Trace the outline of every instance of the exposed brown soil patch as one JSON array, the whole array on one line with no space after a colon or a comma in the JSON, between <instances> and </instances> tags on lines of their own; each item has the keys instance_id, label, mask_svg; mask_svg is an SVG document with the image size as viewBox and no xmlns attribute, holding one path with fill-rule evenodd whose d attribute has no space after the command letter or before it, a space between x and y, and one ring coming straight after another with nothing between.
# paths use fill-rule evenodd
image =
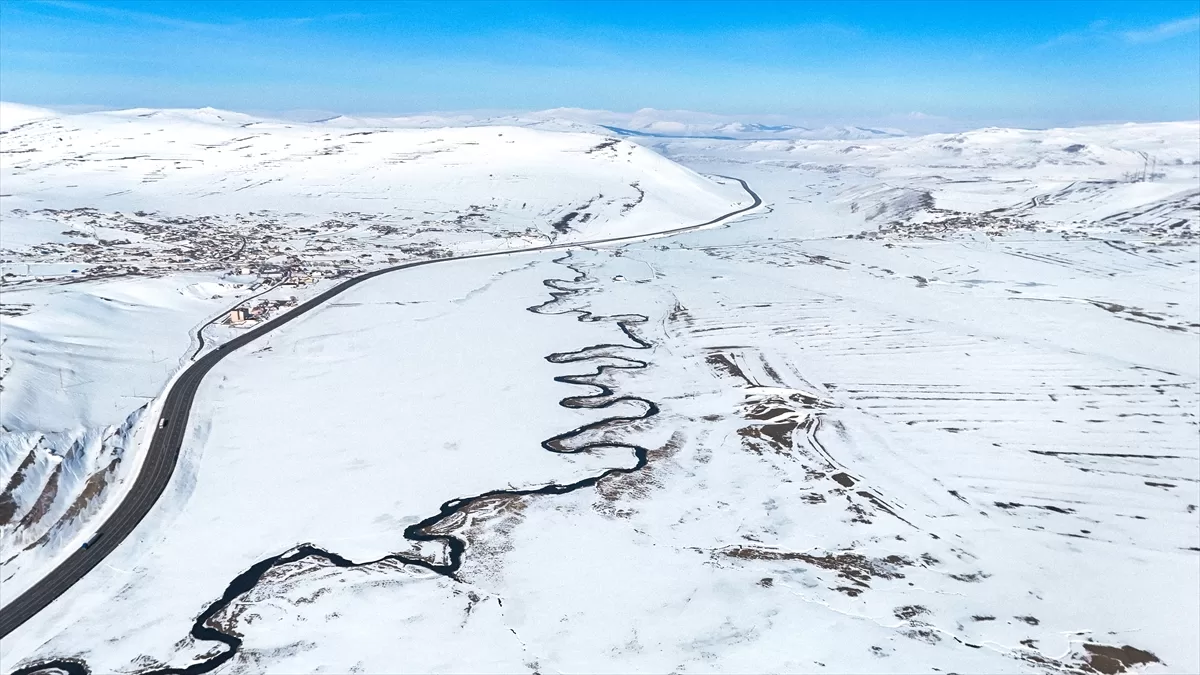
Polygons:
<instances>
[{"instance_id":1,"label":"exposed brown soil patch","mask_svg":"<svg viewBox=\"0 0 1200 675\"><path fill-rule=\"evenodd\" d=\"M677 302L676 302L672 309L667 316L667 320L671 322L684 322L689 326L693 324L694 320L689 311L688 308Z\"/></svg>"},{"instance_id":2,"label":"exposed brown soil patch","mask_svg":"<svg viewBox=\"0 0 1200 675\"><path fill-rule=\"evenodd\" d=\"M753 386L754 384L732 360L729 356L723 353L718 352L707 355L705 359L708 364L714 368L718 373L743 380L748 385Z\"/></svg>"},{"instance_id":3,"label":"exposed brown soil patch","mask_svg":"<svg viewBox=\"0 0 1200 675\"><path fill-rule=\"evenodd\" d=\"M506 520L510 518L520 516L526 508L525 497L518 495L499 494L474 500L448 517L425 529L426 533L444 535L452 532L465 530L469 533L480 529L481 525L500 519ZM488 527L489 532L493 531L493 527Z\"/></svg>"},{"instance_id":4,"label":"exposed brown soil patch","mask_svg":"<svg viewBox=\"0 0 1200 675\"><path fill-rule=\"evenodd\" d=\"M972 583L977 583L991 576L990 574L981 571L979 572L964 574L949 574L950 578L954 579L961 582Z\"/></svg>"},{"instance_id":5,"label":"exposed brown soil patch","mask_svg":"<svg viewBox=\"0 0 1200 675\"><path fill-rule=\"evenodd\" d=\"M744 427L738 430L738 434L745 438L750 438L762 440L776 451L782 453L788 453L792 447L792 433L798 425L793 421L783 423Z\"/></svg>"},{"instance_id":6,"label":"exposed brown soil patch","mask_svg":"<svg viewBox=\"0 0 1200 675\"><path fill-rule=\"evenodd\" d=\"M781 415L793 412L790 408L767 404L760 404L752 408L744 414L745 418L750 420L767 421L775 418Z\"/></svg>"},{"instance_id":7,"label":"exposed brown soil patch","mask_svg":"<svg viewBox=\"0 0 1200 675\"><path fill-rule=\"evenodd\" d=\"M883 511L909 525L912 526L911 522L897 514L893 508L877 496L865 490L861 490L856 493L866 499L876 508Z\"/></svg>"},{"instance_id":8,"label":"exposed brown soil patch","mask_svg":"<svg viewBox=\"0 0 1200 675\"><path fill-rule=\"evenodd\" d=\"M587 150L584 154L589 154L613 148L620 142L618 139L608 138L599 144Z\"/></svg>"},{"instance_id":9,"label":"exposed brown soil patch","mask_svg":"<svg viewBox=\"0 0 1200 675\"><path fill-rule=\"evenodd\" d=\"M850 488L854 486L855 480L842 471L831 476L831 478L843 487Z\"/></svg>"},{"instance_id":10,"label":"exposed brown soil patch","mask_svg":"<svg viewBox=\"0 0 1200 675\"><path fill-rule=\"evenodd\" d=\"M26 529L42 520L52 506L58 493L58 484L61 476L62 464L60 463L52 472L46 485L28 513L22 519L17 528Z\"/></svg>"},{"instance_id":11,"label":"exposed brown soil patch","mask_svg":"<svg viewBox=\"0 0 1200 675\"><path fill-rule=\"evenodd\" d=\"M502 556L512 550L512 532L525 519L524 512L527 507L527 498L518 496L499 495L495 497L479 500L478 504L474 502L464 509L466 516L464 526L457 534L467 541L470 556L464 556L464 563L460 573L463 577L478 580L482 577L492 577L497 574ZM438 523L435 528L440 529L442 524Z\"/></svg>"},{"instance_id":12,"label":"exposed brown soil patch","mask_svg":"<svg viewBox=\"0 0 1200 675\"><path fill-rule=\"evenodd\" d=\"M108 478L114 473L121 459L116 457L105 468L92 474L85 483L83 488L59 521L61 523L68 523L72 520L95 498L106 488Z\"/></svg>"},{"instance_id":13,"label":"exposed brown soil patch","mask_svg":"<svg viewBox=\"0 0 1200 675\"><path fill-rule=\"evenodd\" d=\"M1087 653L1087 666L1095 672L1111 675L1127 672L1134 666L1150 663L1161 663L1160 659L1152 653L1128 645L1120 647L1090 643L1085 643L1084 648Z\"/></svg>"},{"instance_id":14,"label":"exposed brown soil patch","mask_svg":"<svg viewBox=\"0 0 1200 675\"><path fill-rule=\"evenodd\" d=\"M1036 508L1062 514L1068 514L1075 513L1073 509L1048 505L1034 505L1011 502L994 502L995 506L1007 510L1019 508Z\"/></svg>"},{"instance_id":15,"label":"exposed brown soil patch","mask_svg":"<svg viewBox=\"0 0 1200 675\"><path fill-rule=\"evenodd\" d=\"M1174 331L1186 331L1188 327L1165 322L1168 320L1163 316L1157 315L1135 307L1127 307L1119 304L1100 301L1090 300L1091 304L1127 321Z\"/></svg>"},{"instance_id":16,"label":"exposed brown soil patch","mask_svg":"<svg viewBox=\"0 0 1200 675\"><path fill-rule=\"evenodd\" d=\"M557 232L561 234L565 234L571 230L570 224L580 214L576 211L573 211L566 214L556 222L552 223L552 228Z\"/></svg>"},{"instance_id":17,"label":"exposed brown soil patch","mask_svg":"<svg viewBox=\"0 0 1200 675\"><path fill-rule=\"evenodd\" d=\"M931 644L935 644L941 641L941 636L938 632L927 626L922 625L914 627L903 629L899 632L907 638L923 641Z\"/></svg>"},{"instance_id":18,"label":"exposed brown soil patch","mask_svg":"<svg viewBox=\"0 0 1200 675\"><path fill-rule=\"evenodd\" d=\"M907 620L920 615L928 614L929 610L923 606L919 605L908 605L906 606L898 607L893 610L894 616L898 619Z\"/></svg>"},{"instance_id":19,"label":"exposed brown soil patch","mask_svg":"<svg viewBox=\"0 0 1200 675\"><path fill-rule=\"evenodd\" d=\"M912 560L898 555L890 555L883 558L870 558L861 554L849 552L819 555L762 548L738 546L724 549L720 552L727 556L748 560L782 561L799 561L819 568L837 572L838 577L847 580L853 586L841 586L834 589L855 596L868 587L870 579L897 579L904 578L901 568L910 567L914 564Z\"/></svg>"},{"instance_id":20,"label":"exposed brown soil patch","mask_svg":"<svg viewBox=\"0 0 1200 675\"><path fill-rule=\"evenodd\" d=\"M15 515L17 506L13 494L18 487L24 482L26 470L35 462L35 452L31 450L18 467L0 496L0 525L8 524Z\"/></svg>"},{"instance_id":21,"label":"exposed brown soil patch","mask_svg":"<svg viewBox=\"0 0 1200 675\"><path fill-rule=\"evenodd\" d=\"M595 510L606 516L620 518L629 518L635 512L626 504L623 508L620 503L647 498L653 490L661 485L656 470L656 465L678 453L684 443L684 435L680 432L675 432L663 446L647 451L647 466L640 472L611 475L598 482L595 487L597 494L602 500L594 506Z\"/></svg>"}]
</instances>

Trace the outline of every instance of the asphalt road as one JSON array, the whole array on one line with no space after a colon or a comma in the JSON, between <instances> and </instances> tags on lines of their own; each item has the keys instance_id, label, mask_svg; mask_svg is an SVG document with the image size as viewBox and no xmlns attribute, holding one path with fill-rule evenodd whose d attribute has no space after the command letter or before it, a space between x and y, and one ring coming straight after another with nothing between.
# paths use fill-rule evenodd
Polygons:
<instances>
[{"instance_id":1,"label":"asphalt road","mask_svg":"<svg viewBox=\"0 0 1200 675\"><path fill-rule=\"evenodd\" d=\"M238 349L275 330L357 285L378 276L405 269L465 260L636 241L696 230L729 219L758 207L763 201L742 179L731 178L738 181L753 200L752 204L701 224L681 227L654 233L516 249L407 263L378 270L355 277L312 298L276 319L261 325L207 353L184 371L166 395L158 424L166 423L156 429L140 472L127 496L108 519L96 529L103 534L91 547L77 550L49 574L0 610L0 638L6 636L62 595L122 543L150 511L169 483L181 449L193 400L205 375L224 358Z\"/></svg>"}]
</instances>

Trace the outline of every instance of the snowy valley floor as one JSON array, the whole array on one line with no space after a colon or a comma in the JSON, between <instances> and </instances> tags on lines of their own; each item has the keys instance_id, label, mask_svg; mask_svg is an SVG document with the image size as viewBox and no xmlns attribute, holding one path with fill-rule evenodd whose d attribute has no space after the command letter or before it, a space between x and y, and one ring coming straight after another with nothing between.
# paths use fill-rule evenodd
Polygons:
<instances>
[{"instance_id":1,"label":"snowy valley floor","mask_svg":"<svg viewBox=\"0 0 1200 675\"><path fill-rule=\"evenodd\" d=\"M390 561L344 570L317 555L280 566L217 615L215 624L246 636L231 669L409 671L896 671L1014 672L1082 667L1103 646L1146 650L1174 673L1194 669L1195 614L1184 600L1197 595L1195 377L1084 339L1066 344L1054 341L1055 302L1031 303L1024 320L1049 325L1048 336L1012 341L988 325L1012 296L975 296L955 312L920 302L917 282L871 276L868 265L784 264L707 245L717 232L564 259L587 275L552 310L583 308L602 316L644 313L631 329L654 348L592 350L593 361L553 364L540 357L599 343L634 345L608 322L526 312L547 299L542 279L575 275L548 257L457 266L374 284L214 372L179 486L138 545L86 580L74 601L36 618L32 635L59 633L37 652L84 657L96 672L189 664L217 645L187 638L192 618L225 590L188 581L226 579L303 541L357 562L413 550L400 531L433 514L448 497L567 482L636 463L630 452L616 447L579 456L546 453L539 442L599 417L555 406L560 397L580 394L551 378L615 364L596 379L618 392L655 401L663 411L653 419L620 425L623 439L650 449L646 468L566 495L498 498L436 527L469 541L459 582ZM1128 322L1089 305L1079 336L1124 330ZM896 268L910 253L856 241ZM111 644L80 650L84 634ZM834 254L829 245L812 244L810 255Z\"/></svg>"},{"instance_id":2,"label":"snowy valley floor","mask_svg":"<svg viewBox=\"0 0 1200 675\"><path fill-rule=\"evenodd\" d=\"M746 196L740 187L710 180L631 143L585 134L494 128L417 130L348 128L272 121L221 111L129 111L69 116L0 102L0 138L4 191L0 198L0 579L4 606L85 541L128 489L149 438L154 406L172 377L198 355L352 276L403 262L647 232L700 222L729 210ZM231 326L225 315L236 306L246 320Z\"/></svg>"},{"instance_id":3,"label":"snowy valley floor","mask_svg":"<svg viewBox=\"0 0 1200 675\"><path fill-rule=\"evenodd\" d=\"M971 182L962 176L997 172L986 164L913 168L790 162L841 150L685 140L657 148L701 171L744 177L763 196L767 208L717 228L617 247L448 263L373 279L220 363L200 389L182 461L167 494L131 539L64 596L0 644L4 669L67 658L96 672L149 672L188 667L219 672L1194 672L1200 669L1200 440L1200 273L1195 165L1183 162L1158 183L1096 182L1123 167L1113 155L1087 165L1004 159L1027 173ZM1128 132L1151 139L1180 131Z\"/></svg>"}]
</instances>

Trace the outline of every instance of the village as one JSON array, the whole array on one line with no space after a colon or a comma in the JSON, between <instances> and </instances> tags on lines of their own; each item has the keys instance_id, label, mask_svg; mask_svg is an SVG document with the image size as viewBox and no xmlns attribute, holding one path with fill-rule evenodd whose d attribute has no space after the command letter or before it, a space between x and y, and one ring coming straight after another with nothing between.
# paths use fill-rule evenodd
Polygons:
<instances>
[{"instance_id":1,"label":"village","mask_svg":"<svg viewBox=\"0 0 1200 675\"><path fill-rule=\"evenodd\" d=\"M159 276L188 271L221 272L233 277L252 277L263 283L303 287L326 280L353 276L368 270L409 260L450 257L455 249L494 248L496 239L545 243L545 236L532 226L520 231L496 226L485 207L471 206L438 214L423 212L424 218L354 212L333 214L323 219L303 214L262 211L229 215L171 216L154 212L108 213L92 208L24 210L15 208L5 214L5 222L45 234L39 243L25 246L0 245L0 288L12 289L41 284L61 284L127 276Z\"/></svg>"},{"instance_id":2,"label":"village","mask_svg":"<svg viewBox=\"0 0 1200 675\"><path fill-rule=\"evenodd\" d=\"M138 210L131 213L105 212L95 208L9 210L4 221L38 234L39 243L21 247L21 237L7 237L0 249L0 290L20 291L134 277L165 278L184 273L214 275L219 282L237 290L233 295L212 295L212 299L227 298L233 306L202 327L207 345L217 344L281 314L313 294L340 281L379 268L415 260L444 258L465 250L495 247L498 239L519 247L547 241L532 225L521 231L495 226L487 207L473 205L444 213L420 212L424 219L411 215L387 215L357 212L334 213L324 218L296 213L278 213L266 210L228 215L179 216ZM16 316L29 312L33 305L16 302L0 302L0 314Z\"/></svg>"},{"instance_id":3,"label":"village","mask_svg":"<svg viewBox=\"0 0 1200 675\"><path fill-rule=\"evenodd\" d=\"M10 217L36 221L43 228L63 226L59 239L19 249L0 248L3 288L40 283L65 283L129 275L157 276L184 271L220 271L239 276L254 276L264 281L303 285L319 279L353 275L368 267L414 256L436 253L436 246L416 246L377 241L382 236L364 237L346 236L347 222L333 219L302 227L289 224L288 220L264 213L233 216L165 217L150 213L103 213L89 207L68 210L14 211Z\"/></svg>"}]
</instances>

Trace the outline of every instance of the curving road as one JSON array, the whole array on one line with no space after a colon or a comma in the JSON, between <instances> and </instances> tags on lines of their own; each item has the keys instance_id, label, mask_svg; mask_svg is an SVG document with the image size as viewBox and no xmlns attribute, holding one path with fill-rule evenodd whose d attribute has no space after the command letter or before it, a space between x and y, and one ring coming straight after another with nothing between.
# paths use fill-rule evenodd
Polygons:
<instances>
[{"instance_id":1,"label":"curving road","mask_svg":"<svg viewBox=\"0 0 1200 675\"><path fill-rule=\"evenodd\" d=\"M720 176L737 181L753 200L752 204L703 223L651 233L467 255L401 264L361 275L323 292L276 319L261 325L205 354L185 370L166 394L160 417L141 470L127 496L110 517L96 529L103 535L88 548L77 550L45 577L0 610L0 638L6 636L55 600L117 548L149 512L168 485L181 449L193 400L204 377L221 360L236 350L277 329L359 284L383 274L427 265L498 256L576 248L642 240L690 231L713 225L750 211L763 203L761 199L742 179Z\"/></svg>"}]
</instances>

